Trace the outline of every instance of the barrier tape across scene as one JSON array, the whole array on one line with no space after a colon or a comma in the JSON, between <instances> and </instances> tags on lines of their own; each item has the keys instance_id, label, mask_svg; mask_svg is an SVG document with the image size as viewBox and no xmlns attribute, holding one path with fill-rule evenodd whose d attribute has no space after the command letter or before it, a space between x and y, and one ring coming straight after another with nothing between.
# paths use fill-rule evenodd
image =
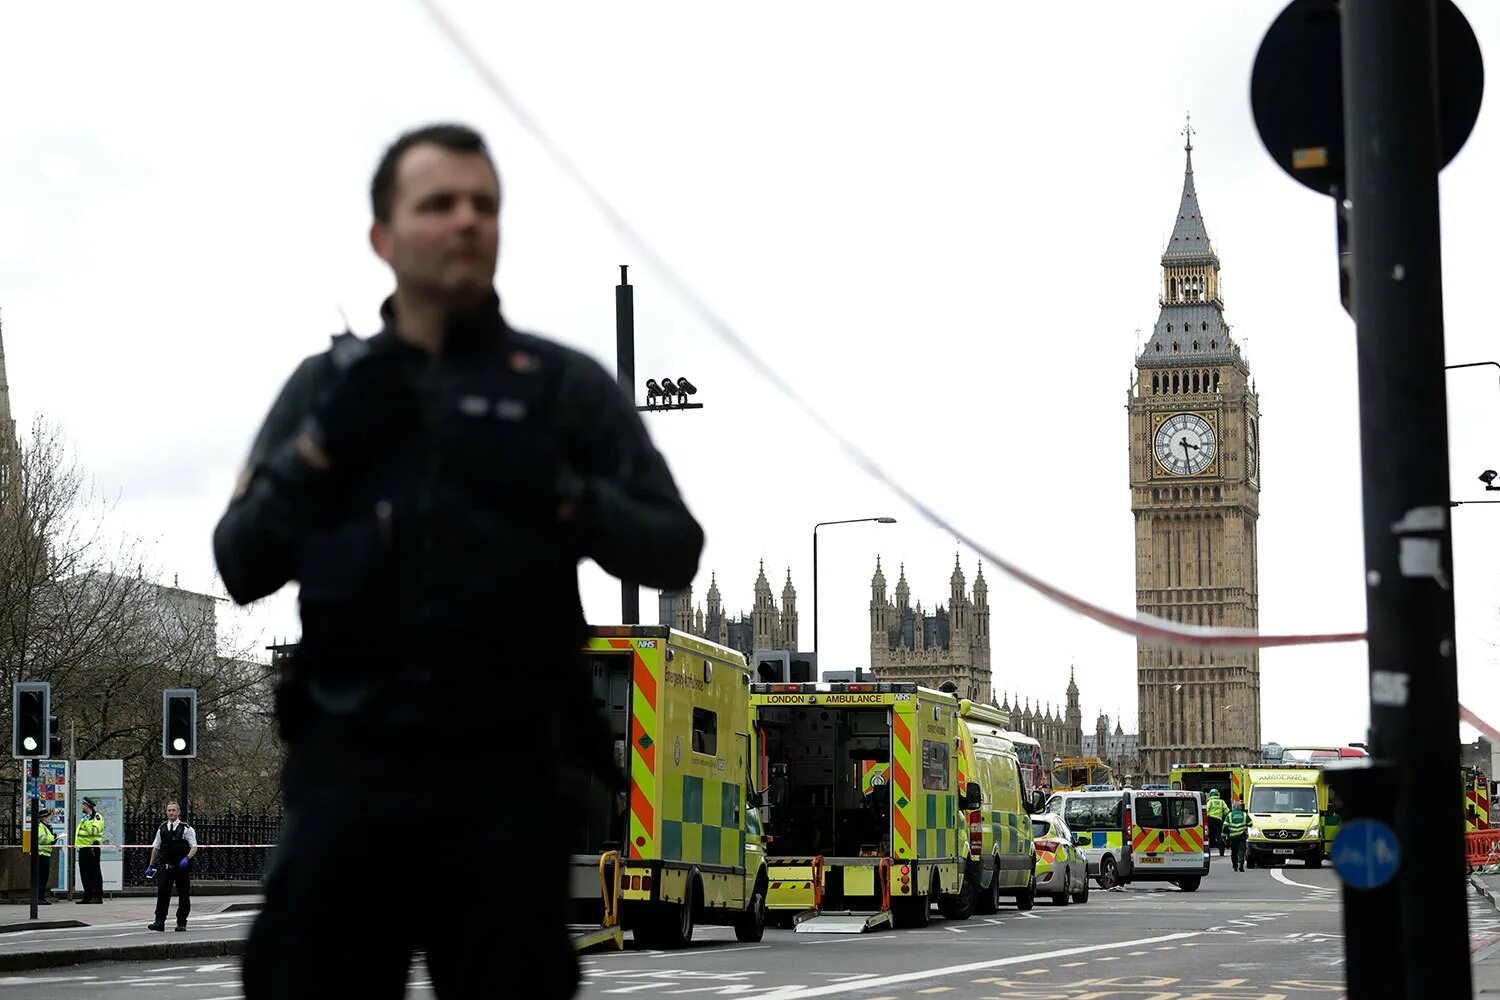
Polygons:
<instances>
[{"instance_id":1,"label":"barrier tape across scene","mask_svg":"<svg viewBox=\"0 0 1500 1000\"><path fill-rule=\"evenodd\" d=\"M1364 631L1325 633L1263 634L1253 630L1183 624L1139 612L1133 617L1114 612L1052 586L989 549L914 495L818 412L760 357L723 317L708 305L624 217L523 106L435 0L417 0L436 26L491 93L562 171L581 190L618 236L646 261L700 320L749 366L836 443L855 465L910 505L922 518L960 541L1005 574L1053 602L1116 631L1168 647L1187 650L1250 649L1355 642L1368 638ZM1500 734L1460 704L1460 717L1499 742Z\"/></svg>"}]
</instances>

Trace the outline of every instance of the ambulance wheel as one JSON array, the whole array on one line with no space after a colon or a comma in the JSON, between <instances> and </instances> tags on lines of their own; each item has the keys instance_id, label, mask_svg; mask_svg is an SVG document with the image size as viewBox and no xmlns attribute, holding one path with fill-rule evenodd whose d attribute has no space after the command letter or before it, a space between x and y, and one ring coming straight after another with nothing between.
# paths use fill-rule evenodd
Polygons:
<instances>
[{"instance_id":1,"label":"ambulance wheel","mask_svg":"<svg viewBox=\"0 0 1500 1000\"><path fill-rule=\"evenodd\" d=\"M767 887L763 874L756 882L750 903L745 912L736 919L734 926L736 938L739 942L755 943L762 940L766 922L766 895Z\"/></svg>"},{"instance_id":2,"label":"ambulance wheel","mask_svg":"<svg viewBox=\"0 0 1500 1000\"><path fill-rule=\"evenodd\" d=\"M976 902L976 912L985 915L993 914L998 912L1000 903L1000 869L997 861L989 886L978 891Z\"/></svg>"},{"instance_id":3,"label":"ambulance wheel","mask_svg":"<svg viewBox=\"0 0 1500 1000\"><path fill-rule=\"evenodd\" d=\"M1036 894L1035 887L1035 868L1033 864L1027 885L1016 894L1016 908L1021 911L1028 911L1034 908Z\"/></svg>"},{"instance_id":4,"label":"ambulance wheel","mask_svg":"<svg viewBox=\"0 0 1500 1000\"><path fill-rule=\"evenodd\" d=\"M1097 878L1100 889L1111 890L1118 882L1117 864L1113 856L1107 855L1101 860L1100 872Z\"/></svg>"},{"instance_id":5,"label":"ambulance wheel","mask_svg":"<svg viewBox=\"0 0 1500 1000\"><path fill-rule=\"evenodd\" d=\"M687 900L681 903L660 903L645 926L636 931L637 940L651 948L665 950L682 948L690 944L694 930L694 904L699 898L698 882L693 878L688 887Z\"/></svg>"},{"instance_id":6,"label":"ambulance wheel","mask_svg":"<svg viewBox=\"0 0 1500 1000\"><path fill-rule=\"evenodd\" d=\"M939 910L946 920L967 920L975 911L979 889L977 883L978 876L974 874L972 867L965 874L958 893L954 895L939 895Z\"/></svg>"},{"instance_id":7,"label":"ambulance wheel","mask_svg":"<svg viewBox=\"0 0 1500 1000\"><path fill-rule=\"evenodd\" d=\"M1194 892L1199 888L1201 881L1201 876L1193 876L1173 881L1183 892Z\"/></svg>"}]
</instances>

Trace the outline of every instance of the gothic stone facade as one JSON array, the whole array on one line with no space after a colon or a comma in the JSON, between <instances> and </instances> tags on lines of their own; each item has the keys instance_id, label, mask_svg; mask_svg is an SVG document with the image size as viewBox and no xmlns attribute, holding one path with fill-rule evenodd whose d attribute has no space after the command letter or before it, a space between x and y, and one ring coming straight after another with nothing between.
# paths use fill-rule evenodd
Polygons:
<instances>
[{"instance_id":1,"label":"gothic stone facade","mask_svg":"<svg viewBox=\"0 0 1500 1000\"><path fill-rule=\"evenodd\" d=\"M990 661L990 613L982 565L978 570L971 597L965 592L965 578L956 558L951 578L948 605L939 604L931 614L925 613L920 602L913 608L903 566L896 588L894 604L890 601L879 557L872 582L871 617L871 670L877 679L888 681L912 681L933 689L950 680L957 684L959 696L992 704L992 681Z\"/></svg>"},{"instance_id":2,"label":"gothic stone facade","mask_svg":"<svg viewBox=\"0 0 1500 1000\"><path fill-rule=\"evenodd\" d=\"M1173 233L1163 254L1159 318L1137 362L1128 398L1131 506L1135 523L1137 608L1143 614L1195 625L1255 628L1258 624L1257 522L1260 485L1258 400L1248 365L1225 320L1217 256L1208 237L1195 190L1189 130L1184 183ZM1139 738L1143 781L1165 780L1172 762L1187 760L1254 761L1260 742L1259 656L1253 649L1206 652L1173 650L1143 641L1138 643Z\"/></svg>"},{"instance_id":3,"label":"gothic stone facade","mask_svg":"<svg viewBox=\"0 0 1500 1000\"><path fill-rule=\"evenodd\" d=\"M1082 714L1078 688L1070 670L1070 680L1066 693L1066 708L1059 714L1055 714L1049 702L1044 710L1040 702L1034 710L1028 697L1023 708L1019 697L1013 704L1008 696L1000 707L1011 714L1010 728L1037 740L1041 747L1043 762L1049 765L1054 758L1080 756L1084 751L1085 738L1082 727Z\"/></svg>"},{"instance_id":4,"label":"gothic stone facade","mask_svg":"<svg viewBox=\"0 0 1500 1000\"><path fill-rule=\"evenodd\" d=\"M779 607L775 601L762 563L754 588L754 604L750 614L732 618L725 613L715 574L711 574L711 584L706 596L706 607L693 607L692 588L676 592L662 592L659 596L659 623L739 651L748 659L755 650L798 650L798 618L795 589L792 585L789 568Z\"/></svg>"}]
</instances>

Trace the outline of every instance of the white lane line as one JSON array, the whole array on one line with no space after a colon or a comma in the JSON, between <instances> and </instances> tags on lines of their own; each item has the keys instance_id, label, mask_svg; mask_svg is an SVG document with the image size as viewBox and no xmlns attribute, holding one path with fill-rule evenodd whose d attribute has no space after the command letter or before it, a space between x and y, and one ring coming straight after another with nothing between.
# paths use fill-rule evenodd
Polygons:
<instances>
[{"instance_id":1,"label":"white lane line","mask_svg":"<svg viewBox=\"0 0 1500 1000\"><path fill-rule=\"evenodd\" d=\"M1277 868L1273 868L1271 872L1272 878L1288 886L1305 889L1323 892L1330 891L1330 887L1311 885L1294 881L1285 876L1281 869Z\"/></svg>"},{"instance_id":2,"label":"white lane line","mask_svg":"<svg viewBox=\"0 0 1500 1000\"><path fill-rule=\"evenodd\" d=\"M840 994L935 978L1020 964L1032 964L1051 959L1186 939L1198 936L1204 932L1192 931L1141 939L1136 939L1064 949L972 963L928 969L907 973L862 980L856 983L842 984L811 988L789 987L762 994L761 1000L800 1000L804 998Z\"/></svg>"}]
</instances>

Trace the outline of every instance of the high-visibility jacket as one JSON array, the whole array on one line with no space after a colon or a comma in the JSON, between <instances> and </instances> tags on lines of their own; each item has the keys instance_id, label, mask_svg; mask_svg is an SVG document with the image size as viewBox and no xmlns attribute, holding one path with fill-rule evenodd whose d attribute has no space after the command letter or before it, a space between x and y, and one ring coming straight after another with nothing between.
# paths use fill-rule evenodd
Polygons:
<instances>
[{"instance_id":1,"label":"high-visibility jacket","mask_svg":"<svg viewBox=\"0 0 1500 1000\"><path fill-rule=\"evenodd\" d=\"M1213 796L1208 799L1205 810L1209 818L1222 821L1225 817L1229 810L1228 804L1221 798L1217 796Z\"/></svg>"},{"instance_id":2,"label":"high-visibility jacket","mask_svg":"<svg viewBox=\"0 0 1500 1000\"><path fill-rule=\"evenodd\" d=\"M95 813L92 818L81 819L77 827L75 839L75 845L80 848L95 846L102 843L104 830L104 820Z\"/></svg>"},{"instance_id":3,"label":"high-visibility jacket","mask_svg":"<svg viewBox=\"0 0 1500 1000\"><path fill-rule=\"evenodd\" d=\"M1243 809L1233 809L1228 813L1224 828L1226 835L1230 838L1245 835L1249 826L1248 814Z\"/></svg>"},{"instance_id":4,"label":"high-visibility jacket","mask_svg":"<svg viewBox=\"0 0 1500 1000\"><path fill-rule=\"evenodd\" d=\"M53 851L53 847L56 837L47 823L39 823L37 829L37 852L42 857L50 857Z\"/></svg>"}]
</instances>

